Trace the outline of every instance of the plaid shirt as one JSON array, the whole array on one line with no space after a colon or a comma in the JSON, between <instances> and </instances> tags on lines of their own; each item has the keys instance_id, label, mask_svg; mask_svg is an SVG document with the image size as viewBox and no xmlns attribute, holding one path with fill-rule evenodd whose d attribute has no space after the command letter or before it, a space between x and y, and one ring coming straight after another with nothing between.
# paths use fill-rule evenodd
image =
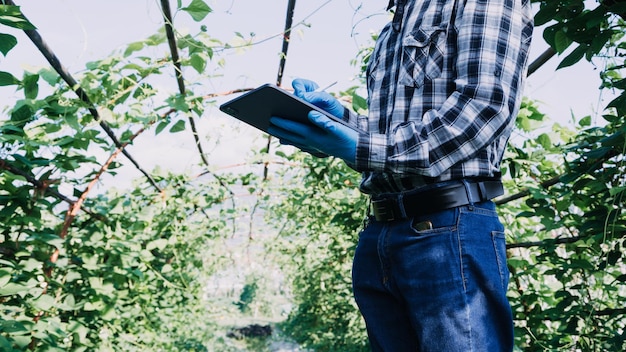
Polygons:
<instances>
[{"instance_id":1,"label":"plaid shirt","mask_svg":"<svg viewBox=\"0 0 626 352\"><path fill-rule=\"evenodd\" d=\"M533 26L529 0L396 0L394 19L381 32L369 62L367 80L369 115L364 116L349 112L344 118L368 133L361 133L358 141L355 168L364 173L360 188L364 193L375 194L407 191L438 182L473 177L490 178L499 177L501 160L519 108Z\"/></svg>"}]
</instances>

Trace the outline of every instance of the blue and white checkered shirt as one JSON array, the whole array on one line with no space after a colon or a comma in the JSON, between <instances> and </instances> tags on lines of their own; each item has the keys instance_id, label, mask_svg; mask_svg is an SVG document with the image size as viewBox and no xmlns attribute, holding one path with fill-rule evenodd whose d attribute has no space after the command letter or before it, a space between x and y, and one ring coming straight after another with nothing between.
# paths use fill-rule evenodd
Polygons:
<instances>
[{"instance_id":1,"label":"blue and white checkered shirt","mask_svg":"<svg viewBox=\"0 0 626 352\"><path fill-rule=\"evenodd\" d=\"M364 173L360 188L364 193L378 194L408 191L433 183L472 177L490 178L499 177L501 160L519 108L533 26L529 0L395 0L396 9L393 21L381 31L367 68L367 82L369 115L364 116L349 112L345 118L368 133L362 133L358 141L355 168Z\"/></svg>"}]
</instances>

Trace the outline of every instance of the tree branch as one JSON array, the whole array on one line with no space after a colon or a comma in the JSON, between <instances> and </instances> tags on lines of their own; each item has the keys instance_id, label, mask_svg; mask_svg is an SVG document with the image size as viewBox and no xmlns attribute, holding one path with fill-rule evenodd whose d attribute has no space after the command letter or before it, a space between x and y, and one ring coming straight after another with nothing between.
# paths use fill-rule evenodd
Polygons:
<instances>
[{"instance_id":1,"label":"tree branch","mask_svg":"<svg viewBox=\"0 0 626 352\"><path fill-rule=\"evenodd\" d=\"M546 63L553 57L555 56L557 52L551 47L550 47L544 51L540 56L531 63L529 65L527 71L527 76L531 75L535 72L542 66Z\"/></svg>"},{"instance_id":2,"label":"tree branch","mask_svg":"<svg viewBox=\"0 0 626 352\"><path fill-rule=\"evenodd\" d=\"M506 249L522 248L544 247L550 244L557 244L555 245L573 243L586 238L586 236L576 236L574 237L561 237L553 239L548 239L539 241L516 243L507 244Z\"/></svg>"},{"instance_id":3,"label":"tree branch","mask_svg":"<svg viewBox=\"0 0 626 352\"><path fill-rule=\"evenodd\" d=\"M122 149L122 152L149 181L157 190L162 191L153 179L138 163L130 154L121 147L122 145L108 124L102 120L96 108L89 98L87 94L60 62L57 56L55 55L36 30L26 30L25 28L24 32L31 40L55 70L76 94L87 106L90 113L113 142L115 146ZM12 0L3 0L7 4L17 6Z\"/></svg>"},{"instance_id":4,"label":"tree branch","mask_svg":"<svg viewBox=\"0 0 626 352\"><path fill-rule=\"evenodd\" d=\"M284 70L286 63L287 55L289 46L291 30L293 25L294 10L295 8L296 0L289 0L286 13L286 18L285 27L278 71L276 81L276 85L281 87ZM269 172L269 164L265 164L263 172L263 180L267 180ZM267 139L266 150L269 155L271 147L272 136L268 135Z\"/></svg>"},{"instance_id":5,"label":"tree branch","mask_svg":"<svg viewBox=\"0 0 626 352\"><path fill-rule=\"evenodd\" d=\"M182 73L182 68L180 62L180 57L179 57L175 34L173 28L173 20L169 3L169 0L161 0L161 7L162 7L166 33L167 36L173 63L175 67L177 84L179 91L182 96L186 96L186 90ZM189 114L188 119L195 143L203 163L208 167L209 163L203 150L193 115Z\"/></svg>"},{"instance_id":6,"label":"tree branch","mask_svg":"<svg viewBox=\"0 0 626 352\"><path fill-rule=\"evenodd\" d=\"M531 193L529 188L524 188L519 192L510 196L496 199L494 201L496 205L502 205L527 196ZM564 175L559 175L547 180L540 183L539 186L546 189L560 182L560 178Z\"/></svg>"},{"instance_id":7,"label":"tree branch","mask_svg":"<svg viewBox=\"0 0 626 352\"><path fill-rule=\"evenodd\" d=\"M6 170L16 175L24 177L27 181L33 185L36 189L45 194L49 194L60 200L65 202L71 205L75 203L75 201L66 196L51 188L49 183L43 182L38 180L27 172L20 169L12 165L6 160L0 159L0 169ZM101 215L93 212L88 209L82 208L81 209L94 218L103 221L104 217Z\"/></svg>"}]
</instances>

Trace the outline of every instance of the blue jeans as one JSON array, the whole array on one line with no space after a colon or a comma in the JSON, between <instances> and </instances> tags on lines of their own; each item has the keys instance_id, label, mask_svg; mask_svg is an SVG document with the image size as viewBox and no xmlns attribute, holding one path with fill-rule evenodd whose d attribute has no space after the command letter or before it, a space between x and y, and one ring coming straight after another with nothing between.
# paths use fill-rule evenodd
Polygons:
<instances>
[{"instance_id":1,"label":"blue jeans","mask_svg":"<svg viewBox=\"0 0 626 352\"><path fill-rule=\"evenodd\" d=\"M410 351L457 352L500 352L513 350L513 325L511 309L506 296L509 274L506 264L504 229L498 218L493 202L487 201L405 220L386 222L379 222L372 219L360 235L353 266L353 284L355 299L365 320L372 350L394 352Z\"/></svg>"}]
</instances>

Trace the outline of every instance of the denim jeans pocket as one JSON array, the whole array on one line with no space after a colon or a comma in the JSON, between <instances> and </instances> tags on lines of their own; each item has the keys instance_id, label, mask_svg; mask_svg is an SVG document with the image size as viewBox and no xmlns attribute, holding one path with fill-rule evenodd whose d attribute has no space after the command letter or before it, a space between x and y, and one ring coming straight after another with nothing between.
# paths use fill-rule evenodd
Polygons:
<instances>
[{"instance_id":1,"label":"denim jeans pocket","mask_svg":"<svg viewBox=\"0 0 626 352\"><path fill-rule=\"evenodd\" d=\"M437 213L414 217L410 222L410 228L415 235L421 237L435 235L443 233L449 233L456 230L459 214L458 209L449 209Z\"/></svg>"},{"instance_id":2,"label":"denim jeans pocket","mask_svg":"<svg viewBox=\"0 0 626 352\"><path fill-rule=\"evenodd\" d=\"M502 287L505 291L507 289L509 281L509 272L507 264L506 250L506 246L505 233L498 231L492 231L492 239L494 247L498 268L499 270Z\"/></svg>"}]
</instances>

